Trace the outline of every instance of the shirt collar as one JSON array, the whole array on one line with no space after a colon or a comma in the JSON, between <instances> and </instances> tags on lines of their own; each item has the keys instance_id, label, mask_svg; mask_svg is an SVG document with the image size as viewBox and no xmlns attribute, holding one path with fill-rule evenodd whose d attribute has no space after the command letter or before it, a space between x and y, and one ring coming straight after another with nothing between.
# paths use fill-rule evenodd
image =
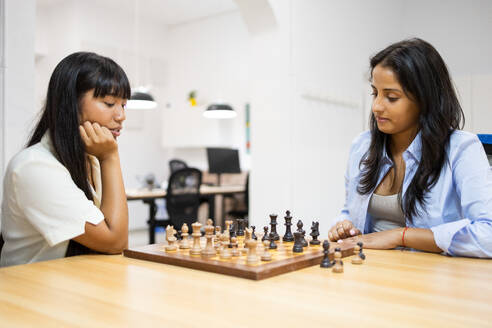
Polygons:
<instances>
[{"instance_id":1,"label":"shirt collar","mask_svg":"<svg viewBox=\"0 0 492 328\"><path fill-rule=\"evenodd\" d=\"M410 145L405 151L404 154L406 153L412 156L418 162L420 162L421 158L421 149L422 145L421 140L421 132L419 131ZM389 156L387 152L386 142L385 144L384 142L383 149L383 155L382 159L383 163L386 163L393 164L393 162ZM405 158L409 155L405 155L404 157L405 161L408 158Z\"/></svg>"}]
</instances>

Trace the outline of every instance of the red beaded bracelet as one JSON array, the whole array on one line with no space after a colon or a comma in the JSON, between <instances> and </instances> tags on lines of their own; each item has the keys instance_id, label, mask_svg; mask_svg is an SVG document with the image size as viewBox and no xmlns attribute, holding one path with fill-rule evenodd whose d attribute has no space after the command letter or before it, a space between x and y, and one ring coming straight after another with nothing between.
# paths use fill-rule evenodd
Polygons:
<instances>
[{"instance_id":1,"label":"red beaded bracelet","mask_svg":"<svg viewBox=\"0 0 492 328\"><path fill-rule=\"evenodd\" d=\"M405 233L409 227L405 227L402 234L402 247L406 247L405 245L404 236L405 238Z\"/></svg>"}]
</instances>

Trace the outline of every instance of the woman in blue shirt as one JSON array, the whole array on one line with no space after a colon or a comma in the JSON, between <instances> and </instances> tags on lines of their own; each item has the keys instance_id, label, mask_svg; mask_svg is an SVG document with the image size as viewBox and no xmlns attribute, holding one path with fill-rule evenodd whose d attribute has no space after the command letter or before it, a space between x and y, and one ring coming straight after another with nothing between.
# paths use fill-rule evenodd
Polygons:
<instances>
[{"instance_id":1,"label":"woman in blue shirt","mask_svg":"<svg viewBox=\"0 0 492 328\"><path fill-rule=\"evenodd\" d=\"M492 257L492 172L481 144L476 135L460 130L464 117L446 66L440 55L432 45L420 39L412 39L394 43L371 58L371 81L373 100L369 131L363 133L354 140L351 148L346 175L346 202L336 223L328 233L331 241L355 242L362 241L366 248L390 249L402 246L430 252L445 253L453 256Z\"/></svg>"}]
</instances>

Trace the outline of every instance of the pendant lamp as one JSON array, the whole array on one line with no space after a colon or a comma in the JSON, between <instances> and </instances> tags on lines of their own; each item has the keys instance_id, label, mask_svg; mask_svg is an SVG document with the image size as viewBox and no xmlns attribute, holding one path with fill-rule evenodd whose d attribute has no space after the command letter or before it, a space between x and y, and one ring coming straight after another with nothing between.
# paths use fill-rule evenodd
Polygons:
<instances>
[{"instance_id":1,"label":"pendant lamp","mask_svg":"<svg viewBox=\"0 0 492 328\"><path fill-rule=\"evenodd\" d=\"M209 105L207 109L203 112L203 116L207 118L224 119L228 119L233 118L237 116L237 114L231 106L227 104L219 103L214 103L210 105Z\"/></svg>"}]
</instances>

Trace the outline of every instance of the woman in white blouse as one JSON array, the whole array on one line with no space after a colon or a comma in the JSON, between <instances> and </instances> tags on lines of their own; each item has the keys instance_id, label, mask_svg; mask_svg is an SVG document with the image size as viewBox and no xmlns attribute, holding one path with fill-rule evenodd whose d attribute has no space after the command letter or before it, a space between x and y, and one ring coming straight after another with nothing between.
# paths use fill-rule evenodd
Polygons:
<instances>
[{"instance_id":1,"label":"woman in white blouse","mask_svg":"<svg viewBox=\"0 0 492 328\"><path fill-rule=\"evenodd\" d=\"M0 266L21 264L92 252L119 253L128 245L128 212L116 139L120 134L125 116L124 107L131 94L129 81L123 69L111 59L87 52L77 52L66 57L57 65L50 79L45 106L26 148L13 157L8 166L4 180L1 225L4 242L0 259Z\"/></svg>"}]
</instances>

